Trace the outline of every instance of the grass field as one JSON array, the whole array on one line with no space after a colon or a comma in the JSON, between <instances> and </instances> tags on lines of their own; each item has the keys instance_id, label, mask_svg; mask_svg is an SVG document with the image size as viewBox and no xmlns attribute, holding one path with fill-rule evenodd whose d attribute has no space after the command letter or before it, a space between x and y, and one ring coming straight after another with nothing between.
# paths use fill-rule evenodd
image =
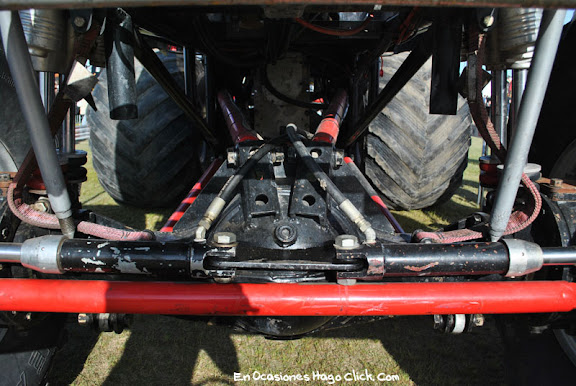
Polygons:
<instances>
[{"instance_id":1,"label":"grass field","mask_svg":"<svg viewBox=\"0 0 576 386\"><path fill-rule=\"evenodd\" d=\"M399 384L499 384L503 382L504 370L504 349L491 318L485 326L467 334L457 336L445 335L432 331L432 317L400 317L324 332L298 340L286 341L274 341L217 326L160 316L136 316L133 328L118 335L111 333L97 334L71 323L68 330L68 342L58 354L49 379L52 384L161 385L199 385L234 384L234 373L253 375L257 372L267 374L306 375L313 377L314 373L343 376L350 372L397 375ZM472 143L469 166L465 173L463 185L451 201L433 210L394 213L407 230L436 228L475 210L480 141L475 138ZM125 222L137 228L159 229L169 215L169 211L149 212L118 207L98 185L94 172L90 167L89 174L90 183L84 185L82 196L85 207ZM326 384L330 382L317 379L307 383L314 384Z\"/></svg>"}]
</instances>

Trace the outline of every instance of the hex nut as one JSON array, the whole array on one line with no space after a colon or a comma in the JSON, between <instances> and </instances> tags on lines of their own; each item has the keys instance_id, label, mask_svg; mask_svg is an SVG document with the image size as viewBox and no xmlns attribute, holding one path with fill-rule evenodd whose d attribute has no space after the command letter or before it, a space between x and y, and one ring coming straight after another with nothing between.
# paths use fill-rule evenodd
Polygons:
<instances>
[{"instance_id":1,"label":"hex nut","mask_svg":"<svg viewBox=\"0 0 576 386\"><path fill-rule=\"evenodd\" d=\"M471 320L474 327L480 327L484 325L485 319L484 315L482 314L473 314Z\"/></svg>"},{"instance_id":2,"label":"hex nut","mask_svg":"<svg viewBox=\"0 0 576 386\"><path fill-rule=\"evenodd\" d=\"M483 23L485 27L491 27L494 23L495 19L493 15L488 15L483 18Z\"/></svg>"},{"instance_id":3,"label":"hex nut","mask_svg":"<svg viewBox=\"0 0 576 386\"><path fill-rule=\"evenodd\" d=\"M215 243L223 245L228 245L236 243L236 236L234 233L230 232L216 232L213 239Z\"/></svg>"},{"instance_id":4,"label":"hex nut","mask_svg":"<svg viewBox=\"0 0 576 386\"><path fill-rule=\"evenodd\" d=\"M227 153L227 163L229 167L236 167L238 162L238 153L234 150L229 150Z\"/></svg>"},{"instance_id":5,"label":"hex nut","mask_svg":"<svg viewBox=\"0 0 576 386\"><path fill-rule=\"evenodd\" d=\"M87 314L83 313L79 313L77 318L78 324L83 325L85 325L89 323L90 322L90 318Z\"/></svg>"},{"instance_id":6,"label":"hex nut","mask_svg":"<svg viewBox=\"0 0 576 386\"><path fill-rule=\"evenodd\" d=\"M359 246L358 238L356 236L352 235L340 235L336 237L334 247L337 249L347 250L354 249L358 248Z\"/></svg>"},{"instance_id":7,"label":"hex nut","mask_svg":"<svg viewBox=\"0 0 576 386\"><path fill-rule=\"evenodd\" d=\"M75 26L79 28L80 28L84 27L86 23L86 19L85 18L80 16L76 16L73 21Z\"/></svg>"},{"instance_id":8,"label":"hex nut","mask_svg":"<svg viewBox=\"0 0 576 386\"><path fill-rule=\"evenodd\" d=\"M563 180L559 178L551 178L550 181L551 186L556 187L562 187L563 183Z\"/></svg>"}]
</instances>

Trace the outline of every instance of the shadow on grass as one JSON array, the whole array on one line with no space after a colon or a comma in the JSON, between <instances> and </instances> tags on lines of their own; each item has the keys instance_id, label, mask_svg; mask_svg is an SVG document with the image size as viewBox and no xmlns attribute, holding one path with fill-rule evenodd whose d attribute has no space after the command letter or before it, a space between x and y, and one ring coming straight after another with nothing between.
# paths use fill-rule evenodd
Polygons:
<instances>
[{"instance_id":1,"label":"shadow on grass","mask_svg":"<svg viewBox=\"0 0 576 386\"><path fill-rule=\"evenodd\" d=\"M326 331L312 335L318 339L345 339L378 340L396 362L415 384L444 384L448 381L453 384L503 384L505 359L503 346L491 319L483 328L476 329L472 333L457 336L439 333L432 330L432 317L403 317L362 324ZM201 351L205 352L217 367L209 378L195 384L233 384L233 373L241 371L237 352L232 339L234 332L231 328L210 326L200 322L192 322L164 316L137 316L129 337L124 346L116 348L123 351L121 358L106 378L104 385L160 384L188 385L193 378L196 364ZM98 338L97 334L72 325L71 337L74 342L73 346L67 345L57 356L49 380L53 384L69 384L73 381L90 384L90 380L76 379ZM299 371L287 363L286 371ZM342 369L347 367L343 362ZM320 369L323 363L318 363Z\"/></svg>"},{"instance_id":2,"label":"shadow on grass","mask_svg":"<svg viewBox=\"0 0 576 386\"><path fill-rule=\"evenodd\" d=\"M170 317L155 315L136 315L134 324L130 329L130 334L126 343L112 348L109 354L110 360L122 351L121 358L106 377L103 385L189 385L199 354L203 350L216 365L222 376L211 378L208 382L232 384L233 372L240 372L237 354L231 338L231 328L210 326L200 322L192 322ZM49 383L55 385L67 385L75 382L91 384L94 380L86 379L77 379L99 339L106 338L105 334L101 335L88 328L81 327L74 323L67 325L68 341L56 355L48 379Z\"/></svg>"},{"instance_id":3,"label":"shadow on grass","mask_svg":"<svg viewBox=\"0 0 576 386\"><path fill-rule=\"evenodd\" d=\"M84 205L83 208L92 211L101 215L115 220L135 229L141 230L145 229L158 230L163 226L173 212L173 209L144 209L127 206L109 205ZM147 218L153 218L153 223L147 225Z\"/></svg>"}]
</instances>

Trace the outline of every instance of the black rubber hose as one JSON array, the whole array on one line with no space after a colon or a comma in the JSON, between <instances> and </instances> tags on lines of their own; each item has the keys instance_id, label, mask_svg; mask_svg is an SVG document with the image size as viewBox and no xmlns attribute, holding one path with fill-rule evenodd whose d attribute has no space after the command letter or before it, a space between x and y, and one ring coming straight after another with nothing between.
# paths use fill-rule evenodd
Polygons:
<instances>
[{"instance_id":1,"label":"black rubber hose","mask_svg":"<svg viewBox=\"0 0 576 386\"><path fill-rule=\"evenodd\" d=\"M236 174L229 178L221 190L218 196L222 199L227 202L232 198L234 193L236 189L239 184L252 168L269 152L274 149L275 145L271 143L269 143L260 147L243 165Z\"/></svg>"},{"instance_id":2,"label":"black rubber hose","mask_svg":"<svg viewBox=\"0 0 576 386\"><path fill-rule=\"evenodd\" d=\"M344 195L314 160L309 153L306 147L297 135L295 125L289 124L286 128L286 132L296 151L306 166L309 170L319 182L322 189L323 189L334 198L338 205L340 205L347 199Z\"/></svg>"},{"instance_id":3,"label":"black rubber hose","mask_svg":"<svg viewBox=\"0 0 576 386\"><path fill-rule=\"evenodd\" d=\"M329 104L319 103L314 103L306 102L294 99L288 96L283 94L274 87L271 83L268 77L265 67L262 71L262 75L264 82L265 87L278 99L289 104L295 105L295 106L308 109L313 109L318 110L327 108Z\"/></svg>"},{"instance_id":4,"label":"black rubber hose","mask_svg":"<svg viewBox=\"0 0 576 386\"><path fill-rule=\"evenodd\" d=\"M314 160L309 153L307 149L297 135L297 129L295 125L289 124L286 128L286 132L296 151L308 169L320 183L320 187L326 191L337 203L342 212L354 223L365 236L365 243L372 244L376 242L376 234L370 223L349 200L344 195Z\"/></svg>"}]
</instances>

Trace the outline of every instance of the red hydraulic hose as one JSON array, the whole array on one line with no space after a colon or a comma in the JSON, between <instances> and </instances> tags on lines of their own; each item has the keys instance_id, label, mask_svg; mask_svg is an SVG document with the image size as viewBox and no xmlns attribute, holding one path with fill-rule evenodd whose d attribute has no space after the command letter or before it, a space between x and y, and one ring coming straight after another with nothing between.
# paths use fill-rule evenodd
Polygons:
<instances>
[{"instance_id":1,"label":"red hydraulic hose","mask_svg":"<svg viewBox=\"0 0 576 386\"><path fill-rule=\"evenodd\" d=\"M327 28L318 26L300 18L295 18L294 20L301 25L311 30L324 34L334 36L352 36L357 34L363 31L373 19L373 15L371 13L364 21L361 25L356 28L350 30L336 29Z\"/></svg>"},{"instance_id":2,"label":"red hydraulic hose","mask_svg":"<svg viewBox=\"0 0 576 386\"><path fill-rule=\"evenodd\" d=\"M212 162L181 203L165 224L160 231L163 232L172 232L173 228L183 215L188 208L194 201L219 168L223 162L219 157Z\"/></svg>"},{"instance_id":3,"label":"red hydraulic hose","mask_svg":"<svg viewBox=\"0 0 576 386\"><path fill-rule=\"evenodd\" d=\"M250 128L246 122L242 113L232 100L230 94L226 91L219 91L217 98L220 106L224 115L225 120L231 136L235 144L241 143L245 141L258 141L259 139L255 133Z\"/></svg>"},{"instance_id":4,"label":"red hydraulic hose","mask_svg":"<svg viewBox=\"0 0 576 386\"><path fill-rule=\"evenodd\" d=\"M337 92L329 106L323 114L323 118L318 127L313 138L313 142L326 142L334 145L336 142L338 137L340 125L346 113L348 106L348 97L345 90L342 89Z\"/></svg>"},{"instance_id":5,"label":"red hydraulic hose","mask_svg":"<svg viewBox=\"0 0 576 386\"><path fill-rule=\"evenodd\" d=\"M0 310L39 312L110 313L195 315L260 315L264 316L385 315L475 314L566 312L576 309L576 284L563 281L406 283L360 284L349 286L329 284L198 284L155 282L127 282L71 280L13 279L0 279Z\"/></svg>"},{"instance_id":6,"label":"red hydraulic hose","mask_svg":"<svg viewBox=\"0 0 576 386\"><path fill-rule=\"evenodd\" d=\"M485 45L485 40L483 36L478 34L470 33L470 49L477 48L476 79L477 79L475 101L469 99L468 103L471 115L476 126L481 136L491 149L493 154L497 155L500 160L506 160L506 151L501 142L500 138L493 125L488 115L486 107L483 102L481 82L483 78L483 71L482 66L484 61ZM533 223L538 216L542 207L542 199L538 190L535 185L526 174L522 174L522 182L530 193L532 198L531 208L525 208L531 213L526 213L522 210L515 211L511 215L505 231L503 235L509 235L521 231ZM466 229L459 230L442 232L419 232L414 235L417 240L429 239L434 242L445 243L452 243L484 238L483 232Z\"/></svg>"},{"instance_id":7,"label":"red hydraulic hose","mask_svg":"<svg viewBox=\"0 0 576 386\"><path fill-rule=\"evenodd\" d=\"M23 202L20 193L17 189L17 183L14 182L10 184L7 194L7 203L13 214L22 221L37 227L51 229L61 229L56 215L47 213L39 212L35 210ZM123 230L85 221L82 221L77 224L77 230L85 234L112 240L125 240L130 241L155 239L152 232Z\"/></svg>"}]
</instances>

